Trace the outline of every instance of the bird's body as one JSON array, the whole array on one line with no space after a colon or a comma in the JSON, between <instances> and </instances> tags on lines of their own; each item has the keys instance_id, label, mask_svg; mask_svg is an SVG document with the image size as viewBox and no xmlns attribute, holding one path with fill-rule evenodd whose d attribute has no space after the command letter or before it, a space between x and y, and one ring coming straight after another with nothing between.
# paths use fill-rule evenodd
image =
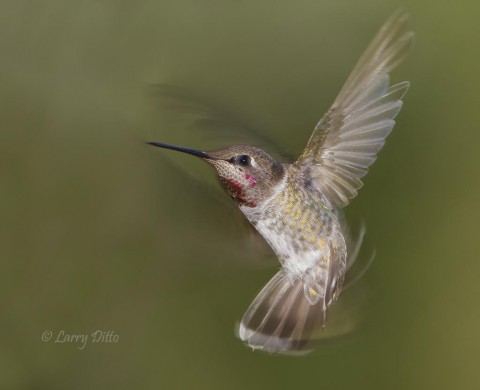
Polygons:
<instances>
[{"instance_id":1,"label":"bird's body","mask_svg":"<svg viewBox=\"0 0 480 390\"><path fill-rule=\"evenodd\" d=\"M271 198L266 200L260 209L256 208L240 207L244 214L274 250L282 266L282 270L277 275L278 281L277 285L265 290L257 299L269 301L270 314L264 323L255 323L258 309L254 302L244 317L239 332L241 339L251 339L256 345L255 338L263 339L263 329L268 333L272 333L270 342L275 344L275 349L290 350L296 347L287 333L296 328L298 335L299 348L305 340L305 336L317 326L324 326L328 306L334 301L341 291L346 269L347 249L338 215L326 197L309 183L311 179L302 174L302 168L295 164L285 166L285 178L278 185ZM283 326L275 330L267 330L279 324ZM286 323L290 317L295 319L294 324ZM303 314L289 316L291 312ZM262 322L267 317L260 315ZM248 329L256 329L255 334Z\"/></svg>"},{"instance_id":2,"label":"bird's body","mask_svg":"<svg viewBox=\"0 0 480 390\"><path fill-rule=\"evenodd\" d=\"M294 163L288 164L278 162L261 149L246 145L237 145L210 153L159 143L153 145L181 151L201 157L215 168L221 184L250 222L273 249L281 264L281 269L262 290L249 307L240 324L239 337L252 347L281 353L302 350L314 331L325 326L328 308L339 296L348 266L355 259L356 251L349 252L344 221L340 210L348 204L362 185L361 181L394 126L394 119L402 105L402 98L410 85L406 81L389 87L389 73L401 60L412 41L413 33L405 30L407 16L396 13L382 28L359 61L330 109L318 123L303 153ZM361 242L356 242L357 249Z\"/></svg>"},{"instance_id":3,"label":"bird's body","mask_svg":"<svg viewBox=\"0 0 480 390\"><path fill-rule=\"evenodd\" d=\"M327 198L311 184L311 179L305 176L301 167L296 164L285 165L285 176L274 189L273 195L262 203L261 207L251 208L247 206L240 206L241 210L274 250L288 277L292 280L299 279L303 280L308 298L311 304L315 304L320 298L328 296L326 306L335 294L336 290L341 288L345 272L346 256L346 247L337 215ZM331 262L334 257L337 264L335 275L330 272Z\"/></svg>"}]
</instances>

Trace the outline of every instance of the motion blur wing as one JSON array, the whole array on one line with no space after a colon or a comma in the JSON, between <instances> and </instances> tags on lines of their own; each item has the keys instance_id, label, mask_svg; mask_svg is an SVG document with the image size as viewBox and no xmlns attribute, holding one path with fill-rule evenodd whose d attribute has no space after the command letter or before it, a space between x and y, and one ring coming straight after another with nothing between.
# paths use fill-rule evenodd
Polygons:
<instances>
[{"instance_id":1,"label":"motion blur wing","mask_svg":"<svg viewBox=\"0 0 480 390\"><path fill-rule=\"evenodd\" d=\"M204 150L213 150L234 144L248 144L263 147L274 155L292 161L293 159L285 150L278 146L267 137L232 114L217 104L195 96L192 92L177 86L165 84L155 84L148 87L148 94L153 100L155 112L159 113L159 130L162 134L153 137L166 140L175 138L174 143L187 145ZM209 197L208 201L214 200L220 203L228 215L227 222L222 225L225 240L230 246L239 244L242 250L250 255L242 257L242 264L254 265L262 268L276 263L271 249L250 223L243 216L234 202L220 188L217 177L211 172L206 172L204 164L195 159L188 158L182 159L176 154L158 154L159 157L180 175L185 175L191 180L194 193ZM231 242L227 237L234 237L236 242L241 237L240 243ZM211 224L206 229L215 229Z\"/></svg>"},{"instance_id":2,"label":"motion blur wing","mask_svg":"<svg viewBox=\"0 0 480 390\"><path fill-rule=\"evenodd\" d=\"M204 150L213 150L223 148L235 144L247 144L259 147L269 152L272 156L284 161L294 161L290 154L271 139L252 125L246 124L244 120L233 114L216 102L208 101L202 98L195 97L193 93L177 86L165 84L156 84L149 87L153 96L160 98L160 107L163 111L162 116L175 117L172 124L177 144L182 143ZM180 138L183 134L186 138L185 143Z\"/></svg>"}]
</instances>

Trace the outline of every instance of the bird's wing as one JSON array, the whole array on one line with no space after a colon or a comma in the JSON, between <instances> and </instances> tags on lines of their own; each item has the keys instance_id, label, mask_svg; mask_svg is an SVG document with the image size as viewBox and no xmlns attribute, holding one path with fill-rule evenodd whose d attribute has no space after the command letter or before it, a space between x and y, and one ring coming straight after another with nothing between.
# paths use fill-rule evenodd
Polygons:
<instances>
[{"instance_id":1,"label":"bird's wing","mask_svg":"<svg viewBox=\"0 0 480 390\"><path fill-rule=\"evenodd\" d=\"M194 93L186 89L177 86L165 84L154 84L150 86L149 91L152 97L158 98L158 107L162 112L162 127L174 128L177 142L181 143L181 137L185 138L185 142L193 143L203 150L216 150L234 144L250 144L268 150L273 156L290 162L294 161L290 153L272 140L257 128L249 124L243 118L229 111L219 103L196 97ZM166 119L170 119L170 123L163 123Z\"/></svg>"},{"instance_id":2,"label":"bird's wing","mask_svg":"<svg viewBox=\"0 0 480 390\"><path fill-rule=\"evenodd\" d=\"M303 153L296 163L306 166L313 183L338 207L346 206L350 199L354 198L362 184L361 178L367 173L369 166L376 160L376 155L383 146L395 123L394 119L402 107L402 98L410 85L407 81L389 86L389 74L404 58L413 41L414 33L407 29L408 15L397 12L382 27L359 60L330 109L317 124Z\"/></svg>"}]
</instances>

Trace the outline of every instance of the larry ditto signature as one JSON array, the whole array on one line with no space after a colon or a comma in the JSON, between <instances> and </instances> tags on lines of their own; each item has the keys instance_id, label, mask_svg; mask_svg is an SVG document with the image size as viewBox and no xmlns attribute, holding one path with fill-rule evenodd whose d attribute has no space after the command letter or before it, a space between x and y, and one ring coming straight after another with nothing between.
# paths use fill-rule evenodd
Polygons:
<instances>
[{"instance_id":1,"label":"larry ditto signature","mask_svg":"<svg viewBox=\"0 0 480 390\"><path fill-rule=\"evenodd\" d=\"M115 333L115 331L110 330L106 331L102 330L95 330L94 332L87 334L71 334L63 330L58 331L55 335L51 330L45 330L42 334L41 338L43 342L65 343L76 344L76 348L82 351L89 342L94 343L117 343L119 340L119 335Z\"/></svg>"}]
</instances>

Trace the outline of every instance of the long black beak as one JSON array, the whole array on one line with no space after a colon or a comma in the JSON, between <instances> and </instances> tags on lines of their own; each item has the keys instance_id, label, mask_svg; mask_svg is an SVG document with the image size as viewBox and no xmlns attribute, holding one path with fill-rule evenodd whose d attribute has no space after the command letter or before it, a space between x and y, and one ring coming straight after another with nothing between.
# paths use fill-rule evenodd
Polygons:
<instances>
[{"instance_id":1,"label":"long black beak","mask_svg":"<svg viewBox=\"0 0 480 390\"><path fill-rule=\"evenodd\" d=\"M173 150L178 151L196 156L204 159L208 159L212 160L217 158L213 157L202 151L197 150L183 147L166 144L157 142L147 142L147 144L148 144L159 147Z\"/></svg>"}]
</instances>

